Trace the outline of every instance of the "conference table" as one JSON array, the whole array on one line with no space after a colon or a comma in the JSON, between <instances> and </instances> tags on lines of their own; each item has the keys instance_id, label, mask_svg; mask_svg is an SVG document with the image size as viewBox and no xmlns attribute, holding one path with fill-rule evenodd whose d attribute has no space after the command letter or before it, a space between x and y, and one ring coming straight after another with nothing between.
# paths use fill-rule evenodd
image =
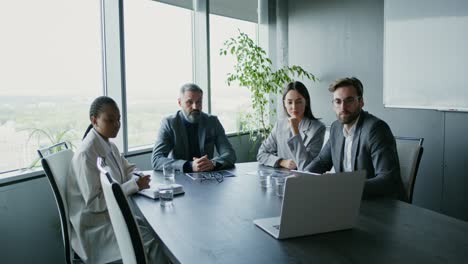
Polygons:
<instances>
[{"instance_id":1,"label":"conference table","mask_svg":"<svg viewBox=\"0 0 468 264\"><path fill-rule=\"evenodd\" d=\"M361 203L360 213L356 227L352 229L312 235L282 240L277 240L253 224L254 219L279 216L282 199L270 188L261 188L257 174L258 169L281 173L286 171L261 166L254 162L236 164L236 168L232 170L236 177L227 177L221 182L214 180L194 180L179 171L176 176L176 182L183 185L185 194L174 197L174 206L169 208L161 207L159 201L136 195L132 197L138 208L163 244L167 254L173 263L321 263L468 263L468 223L432 211L399 201L387 199L365 200ZM161 181L162 172L151 172L154 181Z\"/></svg>"}]
</instances>

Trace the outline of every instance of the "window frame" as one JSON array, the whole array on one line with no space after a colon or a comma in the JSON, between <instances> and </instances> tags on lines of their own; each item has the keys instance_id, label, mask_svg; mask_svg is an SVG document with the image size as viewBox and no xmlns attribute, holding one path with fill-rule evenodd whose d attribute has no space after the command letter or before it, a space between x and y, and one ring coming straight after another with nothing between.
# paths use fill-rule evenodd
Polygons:
<instances>
[{"instance_id":1,"label":"window frame","mask_svg":"<svg viewBox=\"0 0 468 264\"><path fill-rule=\"evenodd\" d=\"M10 179L13 178L15 179L19 177L20 181L27 180L32 177L37 179L43 171L39 161L38 163L31 160L27 163L33 163L32 167L29 165L24 164L23 166L11 167L4 171L0 171L0 186L4 183L6 185L10 184ZM101 83L101 89L96 89L97 96L106 94L104 87L106 87L105 68L104 52L103 51L104 44L103 27L104 20L103 19L103 0L100 0L97 4L97 8L91 10L98 12L97 15L99 15L99 21L97 25L99 32L99 37L97 38L100 42L97 46L98 48L100 43L101 50L100 55L101 58L99 67L101 80L95 83L99 88L99 83ZM26 22L32 22L29 17ZM63 36L57 36L57 39L63 38ZM77 131L81 133L85 131ZM40 103L42 101L37 101ZM86 108L86 113L88 110Z\"/></svg>"},{"instance_id":2,"label":"window frame","mask_svg":"<svg viewBox=\"0 0 468 264\"><path fill-rule=\"evenodd\" d=\"M101 33L102 86L102 95L106 95L111 97L120 105L122 118L121 127L121 131L114 141L118 147L125 156L133 156L151 151L153 143L146 146L135 147L129 149L128 142L128 122L126 96L125 51L124 14L123 1L132 1L130 0L100 0L100 9L101 17L100 21ZM207 107L207 112L211 113L210 55L209 0L193 0L192 31L192 47L194 51L192 60L193 76L193 81L205 89L205 100ZM270 54L270 46L274 47L274 34L275 26L270 19L271 15L275 8L271 0L258 0L258 19L257 28L259 45L265 48L268 54ZM36 176L39 172L24 171L24 167L0 173L9 178L14 174L25 176L30 174ZM228 136L238 136L239 132L228 133ZM172 4L169 0L158 0L163 3ZM173 5L183 8L176 0ZM178 1L182 3L186 1Z\"/></svg>"},{"instance_id":3,"label":"window frame","mask_svg":"<svg viewBox=\"0 0 468 264\"><path fill-rule=\"evenodd\" d=\"M105 68L105 87L106 95L112 96L121 105L122 121L122 129L115 141L117 145L124 155L133 155L146 152L153 147L154 142L144 146L134 147L130 148L128 144L128 122L126 96L125 67L125 39L124 24L125 14L123 8L123 1L130 1L126 0L113 1L111 0L101 0L103 4L103 21L102 25L103 29L103 56ZM192 56L193 82L204 88L204 99L207 113L211 113L212 108L211 103L210 56L210 39L209 0L193 0L192 29ZM108 52L112 43L107 42L108 38L116 39L115 32L119 32L118 41L120 50L117 54L115 50ZM268 5L267 0L259 0L258 5L258 9L262 8L263 13L268 12ZM115 65L109 66L113 57L119 57L119 70L115 69ZM257 33L263 32L268 35L268 30L262 30L259 23L257 23ZM238 132L228 133L228 136L238 135ZM169 4L167 0L158 2ZM175 3L174 6L185 8ZM120 76L114 73L120 71ZM114 70L107 69L114 66ZM260 38L258 42L263 42ZM266 2L262 4L259 2Z\"/></svg>"}]
</instances>

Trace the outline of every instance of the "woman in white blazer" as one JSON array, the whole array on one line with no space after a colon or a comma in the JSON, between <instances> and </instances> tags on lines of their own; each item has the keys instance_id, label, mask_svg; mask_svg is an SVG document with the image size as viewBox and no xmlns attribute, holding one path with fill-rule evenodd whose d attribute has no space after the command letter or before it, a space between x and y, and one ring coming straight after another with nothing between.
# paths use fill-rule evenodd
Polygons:
<instances>
[{"instance_id":1,"label":"woman in white blazer","mask_svg":"<svg viewBox=\"0 0 468 264\"><path fill-rule=\"evenodd\" d=\"M91 123L84 136L82 143L72 159L67 185L67 198L69 215L71 223L71 243L74 250L85 263L107 263L121 259L120 252L114 234L100 182L100 173L97 167L97 156L104 157L111 173L115 179L120 183L125 194L130 195L135 193L139 190L149 188L150 175L137 177L132 174L135 170L135 166L122 157L116 145L108 140L116 137L120 128L120 111L114 100L109 97L101 96L94 100L90 109L90 117ZM141 232L149 259L155 258L164 259L162 253L147 227L143 223L139 223Z\"/></svg>"},{"instance_id":2,"label":"woman in white blazer","mask_svg":"<svg viewBox=\"0 0 468 264\"><path fill-rule=\"evenodd\" d=\"M287 118L281 119L276 122L270 134L260 147L257 155L257 159L260 164L273 167L281 167L290 169L302 168L313 160L318 154L322 147L326 130L325 125L314 117L311 110L310 96L306 87L300 81L292 82L287 85L283 94L283 105ZM293 161L297 156L301 157L298 165ZM296 135L300 135L300 137L293 137Z\"/></svg>"}]
</instances>

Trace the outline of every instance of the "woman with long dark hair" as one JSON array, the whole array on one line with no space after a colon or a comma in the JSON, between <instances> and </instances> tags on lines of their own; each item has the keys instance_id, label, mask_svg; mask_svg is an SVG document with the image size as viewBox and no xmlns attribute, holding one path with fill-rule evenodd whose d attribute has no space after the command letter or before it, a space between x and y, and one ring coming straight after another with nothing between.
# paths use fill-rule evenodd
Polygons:
<instances>
[{"instance_id":1,"label":"woman with long dark hair","mask_svg":"<svg viewBox=\"0 0 468 264\"><path fill-rule=\"evenodd\" d=\"M317 119L313 114L311 110L311 106L310 97L307 89L303 83L296 81L288 84L285 89L283 95L283 105L287 118L278 120L274 126L270 134L260 147L257 155L257 159L260 164L273 167L281 167L289 169L301 169L312 161L319 153L323 144L326 129L324 124Z\"/></svg>"}]
</instances>

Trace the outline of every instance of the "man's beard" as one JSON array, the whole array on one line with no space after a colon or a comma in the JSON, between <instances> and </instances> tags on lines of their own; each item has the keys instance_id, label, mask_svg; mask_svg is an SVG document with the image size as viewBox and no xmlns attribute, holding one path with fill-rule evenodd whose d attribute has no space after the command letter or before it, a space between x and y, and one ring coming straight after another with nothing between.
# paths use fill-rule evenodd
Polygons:
<instances>
[{"instance_id":1,"label":"man's beard","mask_svg":"<svg viewBox=\"0 0 468 264\"><path fill-rule=\"evenodd\" d=\"M201 113L201 111L196 110L190 111L192 112L187 112L184 110L182 110L184 117L189 123L198 123L200 119Z\"/></svg>"},{"instance_id":2,"label":"man's beard","mask_svg":"<svg viewBox=\"0 0 468 264\"><path fill-rule=\"evenodd\" d=\"M349 114L346 116L341 116L339 112L337 115L338 120L339 119L342 124L350 124L354 122L358 117L360 114L361 110L360 109L354 112L346 112Z\"/></svg>"}]
</instances>

